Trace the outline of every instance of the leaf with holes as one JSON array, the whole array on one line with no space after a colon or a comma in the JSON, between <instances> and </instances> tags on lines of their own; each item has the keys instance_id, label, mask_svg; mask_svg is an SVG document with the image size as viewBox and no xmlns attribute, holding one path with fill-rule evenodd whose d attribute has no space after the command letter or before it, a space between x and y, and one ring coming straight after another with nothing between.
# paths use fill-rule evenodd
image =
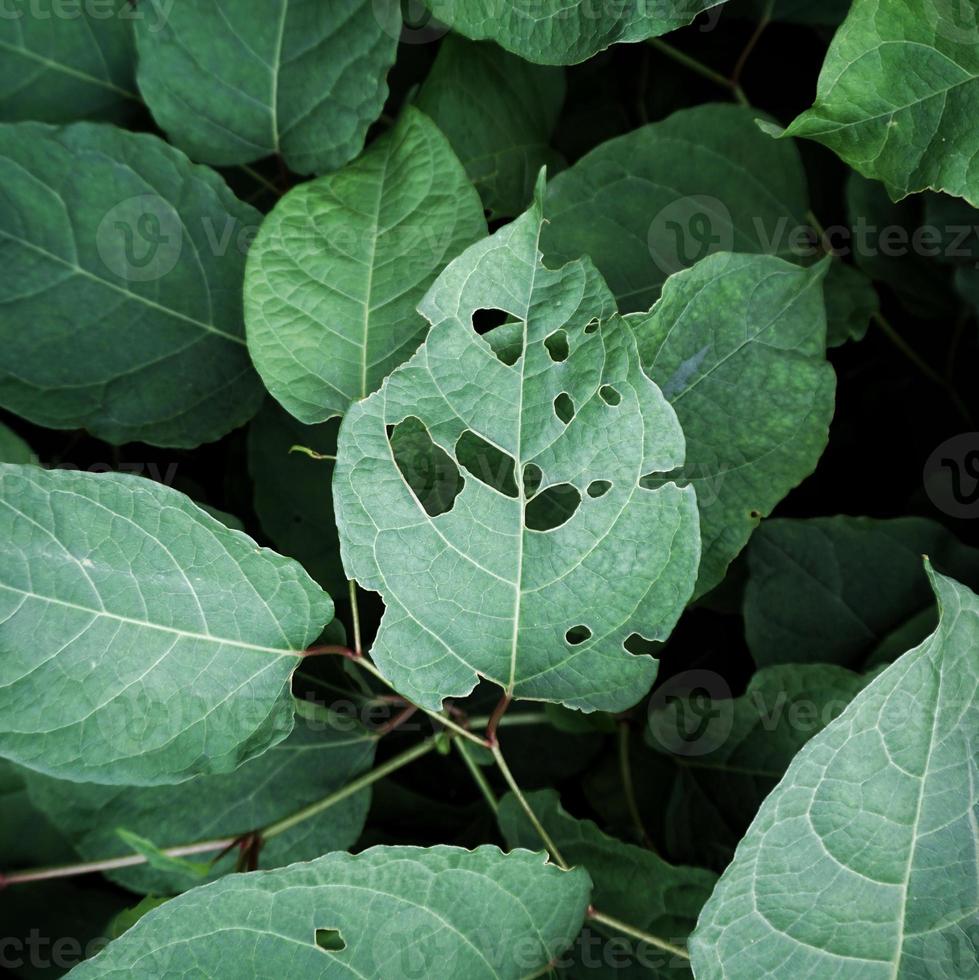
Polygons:
<instances>
[{"instance_id":1,"label":"leaf with holes","mask_svg":"<svg viewBox=\"0 0 979 980\"><path fill-rule=\"evenodd\" d=\"M139 787L74 784L29 771L24 776L31 802L74 847L81 859L94 862L132 852L117 835L117 828L150 838L160 848L216 838L236 837L273 823L334 792L371 767L377 740L354 720L325 712L316 717L303 719L288 738L229 773L199 776L176 786ZM259 867L272 868L351 847L360 835L370 801L370 790L363 790L316 817L266 841L260 851ZM149 894L173 894L201 884L201 880L175 870L140 866L109 871L109 878L132 891ZM211 878L222 876L235 866L231 854L207 872Z\"/></svg>"},{"instance_id":2,"label":"leaf with holes","mask_svg":"<svg viewBox=\"0 0 979 980\"><path fill-rule=\"evenodd\" d=\"M549 271L539 260L543 178L533 207L519 219L466 251L441 274L420 307L433 326L424 345L369 398L353 407L341 427L333 490L344 564L350 577L381 595L387 607L371 654L398 692L429 708L470 691L482 675L516 698L557 701L586 710L621 710L635 703L650 686L657 667L652 657L632 655L623 645L632 633L659 639L667 637L693 587L699 554L695 492L665 481L657 490L644 487L643 480L682 466L685 443L675 413L641 370L632 333L614 314L614 301L590 261L582 261ZM473 315L483 309L503 310L522 325L518 356L500 358L473 328ZM418 471L431 462L461 476L461 488L448 510L433 514L414 490ZM395 456L391 439L404 424L426 428L432 450Z\"/></svg>"},{"instance_id":3,"label":"leaf with holes","mask_svg":"<svg viewBox=\"0 0 979 980\"><path fill-rule=\"evenodd\" d=\"M273 396L302 422L317 423L346 412L350 404L375 390L387 374L411 355L424 336L426 324L415 308L426 290L449 259L487 233L481 203L446 139L425 115L409 107L397 125L348 168L298 187L284 197L262 225L247 264L245 306L249 348L258 370Z\"/></svg>"},{"instance_id":4,"label":"leaf with holes","mask_svg":"<svg viewBox=\"0 0 979 980\"><path fill-rule=\"evenodd\" d=\"M130 0L104 0L100 3L66 3L61 0L5 0L0 28L0 121L11 122L30 120L57 123L86 119L105 119L122 122L140 106L135 81L135 51L132 28L136 13Z\"/></svg>"},{"instance_id":5,"label":"leaf with holes","mask_svg":"<svg viewBox=\"0 0 979 980\"><path fill-rule=\"evenodd\" d=\"M177 491L138 477L45 470L6 463L0 466L0 666L0 756L63 779L130 785L178 783L200 773L226 773L284 739L293 727L293 703L288 682L304 651L333 616L332 602L295 563L260 548L245 534L225 528Z\"/></svg>"},{"instance_id":6,"label":"leaf with holes","mask_svg":"<svg viewBox=\"0 0 979 980\"><path fill-rule=\"evenodd\" d=\"M73 970L77 980L138 974L158 976L197 974L259 980L272 976L337 978L354 976L374 980L413 976L465 977L469 980L514 980L539 975L575 939L587 908L591 882L584 871L565 872L545 863L543 855L521 851L503 855L496 847L483 846L471 851L455 847L374 847L357 855L337 854L279 870L232 876L193 890L146 914L136 925L94 958Z\"/></svg>"},{"instance_id":7,"label":"leaf with holes","mask_svg":"<svg viewBox=\"0 0 979 980\"><path fill-rule=\"evenodd\" d=\"M426 5L436 19L464 36L477 40L491 40L528 61L551 65L574 64L584 61L613 44L636 42L664 34L690 23L699 14L724 2L720 0L625 0L610 4L595 4L587 0L441 0L427 0Z\"/></svg>"},{"instance_id":8,"label":"leaf with holes","mask_svg":"<svg viewBox=\"0 0 979 980\"><path fill-rule=\"evenodd\" d=\"M238 201L215 172L191 164L182 154L155 137L87 123L61 128L24 123L0 126L0 253L6 273L0 292L0 404L38 424L56 428L85 428L109 442L144 441L155 445L191 447L217 439L250 418L260 405L261 387L249 360L243 333L240 291L244 270L244 239L260 217L252 208Z\"/></svg>"},{"instance_id":9,"label":"leaf with holes","mask_svg":"<svg viewBox=\"0 0 979 980\"><path fill-rule=\"evenodd\" d=\"M398 4L392 0L238 0L229 5L206 0L140 0L141 16L136 19L139 88L157 123L191 158L216 165L245 164L278 153L297 174L319 173L341 167L361 151L368 128L380 113L387 94L386 75L394 60L401 25Z\"/></svg>"},{"instance_id":10,"label":"leaf with holes","mask_svg":"<svg viewBox=\"0 0 979 980\"><path fill-rule=\"evenodd\" d=\"M949 963L954 950L967 947L979 913L979 863L976 858L976 816L979 811L979 773L975 770L979 725L979 599L972 591L928 569L941 609L940 627L923 644L904 655L866 687L837 719L806 745L760 810L701 915L689 945L697 978L779 975L855 978L923 977Z\"/></svg>"},{"instance_id":11,"label":"leaf with holes","mask_svg":"<svg viewBox=\"0 0 979 980\"><path fill-rule=\"evenodd\" d=\"M964 198L979 207L979 171L976 166L979 142L973 123L979 108L979 7L974 1L920 3L915 0L855 0L849 14L834 38L821 71L814 105L791 124L783 135L812 138L829 147L860 173L883 182L894 201L923 190L941 190Z\"/></svg>"},{"instance_id":12,"label":"leaf with holes","mask_svg":"<svg viewBox=\"0 0 979 980\"><path fill-rule=\"evenodd\" d=\"M626 317L635 332L643 365L675 408L688 441L687 462L681 474L697 488L703 551L696 594L701 595L721 581L731 560L741 551L760 520L815 467L825 447L834 408L835 375L825 356L826 325L821 285L829 260L807 270L773 257L717 253L669 279L659 300L649 313Z\"/></svg>"}]
</instances>

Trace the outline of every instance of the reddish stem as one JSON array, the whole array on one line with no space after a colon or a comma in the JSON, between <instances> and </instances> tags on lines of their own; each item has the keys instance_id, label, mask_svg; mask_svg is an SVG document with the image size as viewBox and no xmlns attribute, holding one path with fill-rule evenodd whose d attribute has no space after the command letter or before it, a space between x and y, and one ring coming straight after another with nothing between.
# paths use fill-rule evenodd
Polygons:
<instances>
[{"instance_id":1,"label":"reddish stem","mask_svg":"<svg viewBox=\"0 0 979 980\"><path fill-rule=\"evenodd\" d=\"M342 656L355 661L362 659L362 656L351 648L340 645L327 644L325 645L311 647L304 651L303 655L307 657L312 656L333 654Z\"/></svg>"},{"instance_id":2,"label":"reddish stem","mask_svg":"<svg viewBox=\"0 0 979 980\"><path fill-rule=\"evenodd\" d=\"M498 745L497 730L499 723L512 701L512 696L505 693L491 715L487 728L485 737L490 746Z\"/></svg>"},{"instance_id":3,"label":"reddish stem","mask_svg":"<svg viewBox=\"0 0 979 980\"><path fill-rule=\"evenodd\" d=\"M379 735L384 735L393 731L414 715L419 709L414 705L408 705L394 717L374 731Z\"/></svg>"}]
</instances>

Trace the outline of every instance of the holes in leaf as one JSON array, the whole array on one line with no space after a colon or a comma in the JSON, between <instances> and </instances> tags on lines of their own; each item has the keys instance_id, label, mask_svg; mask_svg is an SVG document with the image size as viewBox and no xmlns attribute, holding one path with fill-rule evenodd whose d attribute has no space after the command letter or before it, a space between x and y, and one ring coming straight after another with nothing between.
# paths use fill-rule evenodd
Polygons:
<instances>
[{"instance_id":1,"label":"holes in leaf","mask_svg":"<svg viewBox=\"0 0 979 980\"><path fill-rule=\"evenodd\" d=\"M387 427L387 433L395 461L403 477L429 516L434 517L451 510L464 484L464 480L454 460L440 447L433 442L425 425L417 417L410 417L396 425Z\"/></svg>"},{"instance_id":2,"label":"holes in leaf","mask_svg":"<svg viewBox=\"0 0 979 980\"><path fill-rule=\"evenodd\" d=\"M321 929L319 928L315 930L315 943L322 950L326 952L335 953L345 950L347 945L339 930L335 929Z\"/></svg>"},{"instance_id":3,"label":"holes in leaf","mask_svg":"<svg viewBox=\"0 0 979 980\"><path fill-rule=\"evenodd\" d=\"M569 347L567 335L564 330L558 330L544 339L544 344L552 361L557 362L563 362L569 357Z\"/></svg>"},{"instance_id":4,"label":"holes in leaf","mask_svg":"<svg viewBox=\"0 0 979 980\"><path fill-rule=\"evenodd\" d=\"M600 395L605 402L611 406L617 406L621 401L621 394L617 389L610 385L605 385L600 388Z\"/></svg>"},{"instance_id":5,"label":"holes in leaf","mask_svg":"<svg viewBox=\"0 0 979 980\"><path fill-rule=\"evenodd\" d=\"M574 417L575 413L575 406L573 401L567 393L561 392L554 400L554 410L556 415L565 425L569 424Z\"/></svg>"},{"instance_id":6,"label":"holes in leaf","mask_svg":"<svg viewBox=\"0 0 979 980\"><path fill-rule=\"evenodd\" d=\"M592 320L585 326L584 330L585 334L592 334L599 329L600 323L597 318Z\"/></svg>"},{"instance_id":7,"label":"holes in leaf","mask_svg":"<svg viewBox=\"0 0 979 980\"><path fill-rule=\"evenodd\" d=\"M657 641L647 640L638 633L633 633L624 641L623 646L626 651L634 655L655 655L663 643Z\"/></svg>"},{"instance_id":8,"label":"holes in leaf","mask_svg":"<svg viewBox=\"0 0 979 980\"><path fill-rule=\"evenodd\" d=\"M455 449L456 457L460 465L481 482L509 497L516 498L518 494L515 472L516 468L514 459L469 429L457 441Z\"/></svg>"},{"instance_id":9,"label":"holes in leaf","mask_svg":"<svg viewBox=\"0 0 979 980\"><path fill-rule=\"evenodd\" d=\"M593 632L585 625L579 625L571 628L566 632L565 639L568 644L574 646L582 644L591 638Z\"/></svg>"},{"instance_id":10,"label":"holes in leaf","mask_svg":"<svg viewBox=\"0 0 979 980\"><path fill-rule=\"evenodd\" d=\"M612 486L611 482L603 480L595 480L587 487L587 492L590 497L596 499L605 495Z\"/></svg>"},{"instance_id":11,"label":"holes in leaf","mask_svg":"<svg viewBox=\"0 0 979 980\"><path fill-rule=\"evenodd\" d=\"M504 311L493 309L479 309L474 312L472 318L472 324L474 329L478 334L483 335L500 326L507 322L509 315Z\"/></svg>"},{"instance_id":12,"label":"holes in leaf","mask_svg":"<svg viewBox=\"0 0 979 980\"><path fill-rule=\"evenodd\" d=\"M529 463L525 465L523 472L523 485L525 498L529 500L536 494L542 481L543 475L539 466L533 463Z\"/></svg>"},{"instance_id":13,"label":"holes in leaf","mask_svg":"<svg viewBox=\"0 0 979 980\"><path fill-rule=\"evenodd\" d=\"M488 343L492 351L501 362L512 367L519 359L523 351L523 325L518 322L509 322L494 329L484 336L484 340Z\"/></svg>"},{"instance_id":14,"label":"holes in leaf","mask_svg":"<svg viewBox=\"0 0 979 980\"><path fill-rule=\"evenodd\" d=\"M556 529L567 522L574 515L581 503L581 494L573 485L565 483L546 488L525 505L525 525L530 529L538 531L548 531Z\"/></svg>"}]
</instances>

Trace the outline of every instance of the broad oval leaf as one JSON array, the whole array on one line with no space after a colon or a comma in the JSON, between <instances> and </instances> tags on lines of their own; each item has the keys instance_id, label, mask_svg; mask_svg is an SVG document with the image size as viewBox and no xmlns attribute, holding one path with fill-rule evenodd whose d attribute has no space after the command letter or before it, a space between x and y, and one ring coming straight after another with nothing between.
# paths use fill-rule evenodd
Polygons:
<instances>
[{"instance_id":1,"label":"broad oval leaf","mask_svg":"<svg viewBox=\"0 0 979 980\"><path fill-rule=\"evenodd\" d=\"M648 310L656 300L667 277L716 252L768 253L792 260L800 243L799 229L807 226L808 193L800 157L794 144L772 141L754 124L759 111L728 104L708 104L684 110L603 143L549 182L545 208L548 221L542 234L542 248L549 263L590 256L608 282L622 313Z\"/></svg>"},{"instance_id":2,"label":"broad oval leaf","mask_svg":"<svg viewBox=\"0 0 979 980\"><path fill-rule=\"evenodd\" d=\"M487 233L480 200L444 136L425 115L409 107L393 130L374 142L362 157L343 170L297 187L283 198L263 223L247 263L245 301L248 344L254 363L273 396L302 422L317 423L346 412L350 404L375 390L387 374L412 354L428 326L415 307L446 262Z\"/></svg>"},{"instance_id":3,"label":"broad oval leaf","mask_svg":"<svg viewBox=\"0 0 979 980\"><path fill-rule=\"evenodd\" d=\"M285 738L294 724L289 680L305 649L332 617L332 603L297 564L260 548L245 534L227 529L177 491L138 477L48 470L4 463L0 468L0 660L0 754L30 768L65 779L127 785L175 784L200 773L226 773Z\"/></svg>"},{"instance_id":4,"label":"broad oval leaf","mask_svg":"<svg viewBox=\"0 0 979 980\"><path fill-rule=\"evenodd\" d=\"M721 581L731 560L740 552L759 523L791 489L814 470L825 447L835 402L835 375L825 356L826 327L821 284L829 260L807 270L773 257L717 253L667 280L662 296L649 313L629 316L645 371L657 382L679 416L689 446L682 476L696 486L703 550L696 594L701 595Z\"/></svg>"},{"instance_id":5,"label":"broad oval leaf","mask_svg":"<svg viewBox=\"0 0 979 980\"><path fill-rule=\"evenodd\" d=\"M0 120L11 122L32 120L59 124L82 119L122 120L140 105L135 83L135 51L133 39L133 21L146 13L129 0L102 0L98 3L66 3L62 0L5 0L0 23Z\"/></svg>"},{"instance_id":6,"label":"broad oval leaf","mask_svg":"<svg viewBox=\"0 0 979 980\"><path fill-rule=\"evenodd\" d=\"M943 190L979 206L979 175L975 163L979 142L974 123L979 107L979 9L973 0L951 3L920 3L915 0L854 0L850 13L837 32L822 68L814 105L791 124L784 135L812 138L829 147L860 173L883 182L894 201L923 190Z\"/></svg>"},{"instance_id":7,"label":"broad oval leaf","mask_svg":"<svg viewBox=\"0 0 979 980\"><path fill-rule=\"evenodd\" d=\"M966 585L979 585L979 551L960 544L951 533L933 521L917 518L882 520L839 516L804 520L781 519L764 522L747 550L749 576L743 602L746 640L754 660L761 666L780 663L834 663L858 669L888 661L921 641L933 630L938 619L933 594L920 562L924 553Z\"/></svg>"},{"instance_id":8,"label":"broad oval leaf","mask_svg":"<svg viewBox=\"0 0 979 980\"><path fill-rule=\"evenodd\" d=\"M650 850L620 841L604 833L593 821L577 819L564 810L554 789L526 793L527 802L567 862L586 869L593 882L593 904L605 913L677 946L683 946L716 882L716 874L701 868L671 865ZM630 976L657 978L691 976L677 956L643 943L631 954L612 941L607 952L594 947L609 942L608 928L589 924L573 949L574 961L564 975L572 978ZM499 801L498 824L510 847L539 847L539 835L512 792Z\"/></svg>"},{"instance_id":9,"label":"broad oval leaf","mask_svg":"<svg viewBox=\"0 0 979 980\"><path fill-rule=\"evenodd\" d=\"M451 34L443 40L433 66L415 102L435 122L448 139L493 217L511 217L522 212L531 201L536 178L543 165L553 172L563 165L562 157L550 147L550 139L565 97L565 78L562 69L533 65L493 44L472 42Z\"/></svg>"},{"instance_id":10,"label":"broad oval leaf","mask_svg":"<svg viewBox=\"0 0 979 980\"><path fill-rule=\"evenodd\" d=\"M466 251L443 271L420 307L433 326L417 354L387 379L381 390L352 408L341 427L333 489L344 567L363 587L381 593L386 609L372 651L378 665L400 694L434 709L447 697L468 694L482 675L518 698L557 701L585 710L621 710L633 704L648 690L657 669L653 658L630 654L623 645L633 632L653 640L667 637L691 592L700 553L695 493L669 482L654 490L640 485L644 477L672 471L683 463L684 441L675 413L640 367L634 336L614 312L614 302L603 281L587 259L550 271L539 262L542 179L534 206L520 218ZM425 429L434 451L462 485L448 510L418 496L410 465L395 458L390 437L408 424ZM519 324L516 356L498 356L472 326L478 310L502 310Z\"/></svg>"},{"instance_id":11,"label":"broad oval leaf","mask_svg":"<svg viewBox=\"0 0 979 980\"><path fill-rule=\"evenodd\" d=\"M699 13L722 4L723 0L622 0L616 3L596 4L586 0L426 0L426 5L436 19L452 27L455 31L475 40L491 40L528 61L551 65L576 64L619 42L635 42L664 34L690 23Z\"/></svg>"},{"instance_id":12,"label":"broad oval leaf","mask_svg":"<svg viewBox=\"0 0 979 980\"><path fill-rule=\"evenodd\" d=\"M908 652L867 686L838 718L805 746L760 810L701 915L689 946L697 979L773 975L866 979L928 976L964 944L979 915L979 862L976 855L976 821L979 810L979 775L975 769L979 726L979 599L972 591L928 569L942 611L938 630L920 646Z\"/></svg>"},{"instance_id":13,"label":"broad oval leaf","mask_svg":"<svg viewBox=\"0 0 979 980\"><path fill-rule=\"evenodd\" d=\"M302 718L289 737L230 773L198 776L176 786L141 787L70 783L26 770L24 776L31 802L74 847L82 861L97 861L132 853L118 833L119 828L149 839L160 849L215 838L235 837L260 829L332 793L371 767L377 740L353 719L325 713L315 718ZM360 836L371 798L369 788L346 798L326 811L263 843L259 855L259 868L273 868L352 847ZM110 879L137 893L171 895L203 883L200 878L156 869L148 864L105 872ZM236 850L214 866L210 877L218 877L233 870ZM197 861L214 859L214 853L197 856Z\"/></svg>"},{"instance_id":14,"label":"broad oval leaf","mask_svg":"<svg viewBox=\"0 0 979 980\"><path fill-rule=\"evenodd\" d=\"M72 971L77 980L109 977L198 975L260 980L271 977L348 978L352 976L373 980L413 976L466 978L470 980L515 980L538 975L575 939L587 908L590 883L585 871L565 872L545 863L545 856L524 851L502 854L497 847L483 846L472 851L446 846L429 847L374 847L357 855L335 854L279 870L233 876L188 892L149 913L104 951Z\"/></svg>"},{"instance_id":15,"label":"broad oval leaf","mask_svg":"<svg viewBox=\"0 0 979 980\"><path fill-rule=\"evenodd\" d=\"M206 0L139 0L148 13L137 20L136 33L139 56L138 81L141 93L159 125L191 158L216 165L242 164L279 153L294 172L305 174L336 169L360 153L369 126L380 113L387 94L386 73L394 62L400 27L400 10L393 0L240 0L229 6Z\"/></svg>"},{"instance_id":16,"label":"broad oval leaf","mask_svg":"<svg viewBox=\"0 0 979 980\"><path fill-rule=\"evenodd\" d=\"M246 350L241 308L245 234L258 223L258 212L237 200L215 172L191 164L182 154L155 137L84 122L59 129L31 122L0 126L0 258L6 271L0 293L0 404L38 424L54 428L84 428L114 444L140 440L154 445L192 447L222 436L255 414L262 390Z\"/></svg>"}]
</instances>

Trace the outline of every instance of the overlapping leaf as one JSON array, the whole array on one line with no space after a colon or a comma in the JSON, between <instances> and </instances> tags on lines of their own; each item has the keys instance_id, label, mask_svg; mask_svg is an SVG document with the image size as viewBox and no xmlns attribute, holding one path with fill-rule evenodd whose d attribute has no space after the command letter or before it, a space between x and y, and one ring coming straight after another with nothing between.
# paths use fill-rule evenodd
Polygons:
<instances>
[{"instance_id":1,"label":"overlapping leaf","mask_svg":"<svg viewBox=\"0 0 979 980\"><path fill-rule=\"evenodd\" d=\"M174 490L138 477L45 470L34 466L0 465L0 678L0 754L30 768L65 779L127 785L175 784L200 773L226 773L285 738L294 724L289 680L303 650L332 618L332 603L294 562L259 548L245 534L227 529Z\"/></svg>"},{"instance_id":2,"label":"overlapping leaf","mask_svg":"<svg viewBox=\"0 0 979 980\"><path fill-rule=\"evenodd\" d=\"M690 23L699 13L719 5L724 0L630 0L609 4L595 4L583 0L426 0L426 5L437 20L451 26L455 31L475 40L491 40L528 61L549 65L576 64L617 42L634 42L664 34Z\"/></svg>"},{"instance_id":3,"label":"overlapping leaf","mask_svg":"<svg viewBox=\"0 0 979 980\"><path fill-rule=\"evenodd\" d=\"M938 630L920 646L907 653L863 690L836 720L806 745L761 809L704 910L689 944L697 978L779 975L872 979L926 975L953 962L954 953L966 949L979 912L979 863L976 858L976 815L979 809L976 751L979 734L979 599L962 585L928 570L942 610Z\"/></svg>"},{"instance_id":4,"label":"overlapping leaf","mask_svg":"<svg viewBox=\"0 0 979 980\"><path fill-rule=\"evenodd\" d=\"M741 551L761 518L814 469L827 442L834 407L835 375L825 358L825 318L820 283L827 263L806 270L774 257L716 254L671 278L651 313L626 317L637 338L642 363L676 410L689 446L683 476L696 487L703 545L697 592L702 594L721 581L730 561Z\"/></svg>"},{"instance_id":5,"label":"overlapping leaf","mask_svg":"<svg viewBox=\"0 0 979 980\"><path fill-rule=\"evenodd\" d=\"M565 96L564 73L559 69L533 65L502 50L494 44L471 42L451 34L443 40L437 57L415 103L428 114L445 134L492 215L509 218L523 211L530 202L537 174L545 164L552 173L559 169L563 159L548 145Z\"/></svg>"},{"instance_id":6,"label":"overlapping leaf","mask_svg":"<svg viewBox=\"0 0 979 980\"><path fill-rule=\"evenodd\" d=\"M283 198L263 225L248 258L245 305L249 349L260 374L274 397L302 422L316 423L344 413L351 403L374 391L389 372L409 357L423 337L427 325L415 308L430 284L450 259L487 232L479 199L444 136L425 115L409 107L393 131L376 141L360 159L341 171L302 185Z\"/></svg>"},{"instance_id":7,"label":"overlapping leaf","mask_svg":"<svg viewBox=\"0 0 979 980\"><path fill-rule=\"evenodd\" d=\"M936 564L971 585L979 585L979 552L962 545L939 524L920 518L877 520L839 516L806 520L776 520L765 522L751 543L748 553L749 576L744 596L745 633L751 653L758 664L827 662L856 668L888 661L925 638L934 629L937 619L934 597L921 566L921 556L927 554Z\"/></svg>"},{"instance_id":8,"label":"overlapping leaf","mask_svg":"<svg viewBox=\"0 0 979 980\"><path fill-rule=\"evenodd\" d=\"M262 391L249 359L243 334L241 295L248 227L257 225L258 213L236 199L216 173L193 165L179 152L155 137L84 122L60 129L30 122L0 126L0 256L5 272L0 291L0 404L42 425L57 428L85 428L113 443L141 440L155 445L191 447L220 437L255 414Z\"/></svg>"},{"instance_id":9,"label":"overlapping leaf","mask_svg":"<svg viewBox=\"0 0 979 980\"><path fill-rule=\"evenodd\" d=\"M151 839L159 849L216 838L235 837L258 830L341 788L371 766L376 740L354 721L329 714L320 720L304 719L287 739L228 774L199 776L177 786L141 787L74 784L29 772L25 776L31 801L73 845L82 860L95 861L131 853L116 831L120 829ZM266 841L259 852L260 867L272 868L352 847L361 833L370 800L369 789L341 801L320 815ZM158 895L172 894L202 883L200 878L162 871L146 865L110 871L109 878L134 891ZM233 869L233 855L215 866L214 877Z\"/></svg>"},{"instance_id":10,"label":"overlapping leaf","mask_svg":"<svg viewBox=\"0 0 979 980\"><path fill-rule=\"evenodd\" d=\"M473 980L519 980L539 973L574 940L588 904L590 881L584 871L564 872L545 863L544 855L520 851L505 855L489 845L473 850L440 846L431 848L375 847L358 855L336 854L280 870L233 876L182 895L147 915L104 952L73 971L78 980L137 975L165 976L196 973L258 980L272 976L337 978L462 977Z\"/></svg>"},{"instance_id":11,"label":"overlapping leaf","mask_svg":"<svg viewBox=\"0 0 979 980\"><path fill-rule=\"evenodd\" d=\"M428 708L472 690L481 675L516 697L560 702L587 710L624 708L638 701L655 676L655 660L629 653L623 645L632 633L658 639L667 637L693 587L699 554L695 492L666 481L656 490L640 485L644 477L671 472L683 463L684 441L675 413L641 368L632 332L614 313L614 301L593 266L586 259L551 271L539 262L542 182L532 209L449 264L420 307L432 324L426 343L369 398L353 407L341 427L333 491L346 573L382 596L386 609L371 655L398 691ZM413 488L412 464L395 459L389 430L421 425L462 486L448 510L432 513ZM498 356L473 328L472 317L478 310L503 310L519 324L516 356Z\"/></svg>"},{"instance_id":12,"label":"overlapping leaf","mask_svg":"<svg viewBox=\"0 0 979 980\"><path fill-rule=\"evenodd\" d=\"M139 56L138 82L141 92L161 129L194 159L218 165L241 164L279 153L290 168L299 173L323 172L341 167L361 151L368 127L380 113L387 94L386 75L394 60L401 23L399 5L391 0L238 0L232 5L209 0L140 0L142 15L135 26Z\"/></svg>"},{"instance_id":13,"label":"overlapping leaf","mask_svg":"<svg viewBox=\"0 0 979 980\"><path fill-rule=\"evenodd\" d=\"M65 3L61 0L5 0L0 30L0 120L7 122L30 120L57 123L86 119L121 120L140 104L134 79L135 61L133 21L148 14L127 0L105 0L101 3Z\"/></svg>"},{"instance_id":14,"label":"overlapping leaf","mask_svg":"<svg viewBox=\"0 0 979 980\"><path fill-rule=\"evenodd\" d=\"M979 205L979 173L975 162L979 146L974 120L979 109L979 7L971 0L961 3L921 3L914 0L854 0L849 14L835 36L821 72L814 105L791 124L785 135L811 138L827 145L863 175L883 181L894 201L923 189L942 190Z\"/></svg>"}]
</instances>

